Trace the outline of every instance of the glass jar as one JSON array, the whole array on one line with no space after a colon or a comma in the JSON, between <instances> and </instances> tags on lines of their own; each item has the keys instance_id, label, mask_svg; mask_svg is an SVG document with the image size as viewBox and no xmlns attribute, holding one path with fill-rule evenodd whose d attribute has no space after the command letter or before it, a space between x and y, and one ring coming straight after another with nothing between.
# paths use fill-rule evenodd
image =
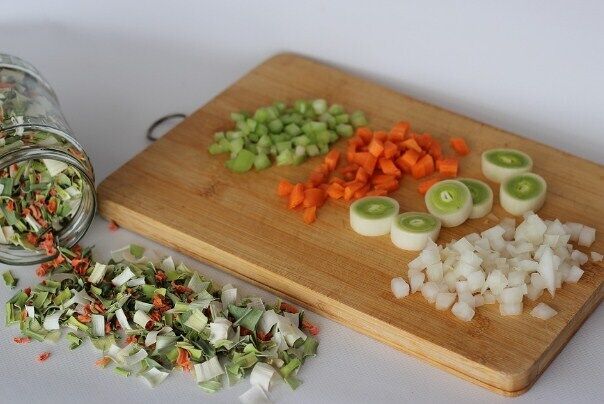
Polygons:
<instances>
[{"instance_id":1,"label":"glass jar","mask_svg":"<svg viewBox=\"0 0 604 404\"><path fill-rule=\"evenodd\" d=\"M87 154L72 135L72 131L63 117L56 95L48 83L32 65L21 59L0 53L0 262L16 265L26 265L44 262L54 258L56 254L56 245L69 248L76 244L88 229L94 217L97 205L93 169Z\"/></svg>"}]
</instances>

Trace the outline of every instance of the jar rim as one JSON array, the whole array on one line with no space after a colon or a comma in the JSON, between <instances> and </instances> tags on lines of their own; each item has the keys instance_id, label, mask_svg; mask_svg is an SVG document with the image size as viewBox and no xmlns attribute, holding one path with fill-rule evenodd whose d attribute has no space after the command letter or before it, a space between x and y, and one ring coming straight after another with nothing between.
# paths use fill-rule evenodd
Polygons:
<instances>
[{"instance_id":1,"label":"jar rim","mask_svg":"<svg viewBox=\"0 0 604 404\"><path fill-rule=\"evenodd\" d=\"M35 79L42 83L50 92L56 99L56 95L54 90L49 83L35 67L20 57L2 53L0 53L0 69L11 69L23 72L30 75Z\"/></svg>"}]
</instances>

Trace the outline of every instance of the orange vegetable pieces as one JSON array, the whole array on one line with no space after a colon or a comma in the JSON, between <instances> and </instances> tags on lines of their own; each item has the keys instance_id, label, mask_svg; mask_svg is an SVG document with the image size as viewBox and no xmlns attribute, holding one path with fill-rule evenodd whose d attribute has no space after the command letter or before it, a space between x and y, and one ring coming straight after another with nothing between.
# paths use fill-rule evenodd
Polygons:
<instances>
[{"instance_id":1,"label":"orange vegetable pieces","mask_svg":"<svg viewBox=\"0 0 604 404\"><path fill-rule=\"evenodd\" d=\"M418 185L418 192L423 195L425 195L429 188L436 183L440 181L441 180L437 177L435 178L429 179L422 182Z\"/></svg>"},{"instance_id":2,"label":"orange vegetable pieces","mask_svg":"<svg viewBox=\"0 0 604 404\"><path fill-rule=\"evenodd\" d=\"M343 197L344 195L344 186L338 182L334 182L329 185L329 186L326 192L329 197L333 199L339 199Z\"/></svg>"},{"instance_id":3,"label":"orange vegetable pieces","mask_svg":"<svg viewBox=\"0 0 604 404\"><path fill-rule=\"evenodd\" d=\"M291 183L286 180L281 180L278 185L277 192L277 194L281 197L289 196L294 187Z\"/></svg>"},{"instance_id":4,"label":"orange vegetable pieces","mask_svg":"<svg viewBox=\"0 0 604 404\"><path fill-rule=\"evenodd\" d=\"M396 144L388 140L386 142L385 140L383 147L384 147L384 151L383 152L384 158L391 159L397 156L398 154L398 148Z\"/></svg>"},{"instance_id":5,"label":"orange vegetable pieces","mask_svg":"<svg viewBox=\"0 0 604 404\"><path fill-rule=\"evenodd\" d=\"M380 168L384 174L399 176L401 175L401 171L397 168L392 160L388 159L380 159L379 162Z\"/></svg>"},{"instance_id":6,"label":"orange vegetable pieces","mask_svg":"<svg viewBox=\"0 0 604 404\"><path fill-rule=\"evenodd\" d=\"M313 223L316 219L316 212L317 208L316 206L312 206L304 209L303 218L304 223L309 224Z\"/></svg>"},{"instance_id":7,"label":"orange vegetable pieces","mask_svg":"<svg viewBox=\"0 0 604 404\"><path fill-rule=\"evenodd\" d=\"M362 139L365 145L369 144L373 137L373 133L372 132L369 128L365 127L361 127L357 129L356 134L358 137Z\"/></svg>"},{"instance_id":8,"label":"orange vegetable pieces","mask_svg":"<svg viewBox=\"0 0 604 404\"><path fill-rule=\"evenodd\" d=\"M328 167L330 172L335 170L339 161L340 156L340 152L338 150L332 149L334 150L329 151L325 157L324 161L327 166Z\"/></svg>"},{"instance_id":9,"label":"orange vegetable pieces","mask_svg":"<svg viewBox=\"0 0 604 404\"><path fill-rule=\"evenodd\" d=\"M431 155L427 154L417 161L417 163L412 167L411 172L412 176L416 179L419 179L431 174L434 172L434 161Z\"/></svg>"},{"instance_id":10,"label":"orange vegetable pieces","mask_svg":"<svg viewBox=\"0 0 604 404\"><path fill-rule=\"evenodd\" d=\"M303 203L305 194L304 185L300 183L297 183L293 188L289 196L288 204L288 208L290 209L294 209Z\"/></svg>"},{"instance_id":11,"label":"orange vegetable pieces","mask_svg":"<svg viewBox=\"0 0 604 404\"><path fill-rule=\"evenodd\" d=\"M354 195L357 191L365 186L365 184L360 182L355 181L351 181L353 182L348 183L344 189L344 199L345 201L349 201L353 199Z\"/></svg>"},{"instance_id":12,"label":"orange vegetable pieces","mask_svg":"<svg viewBox=\"0 0 604 404\"><path fill-rule=\"evenodd\" d=\"M368 196L386 196L388 193L388 191L381 189L375 189L370 191L365 195Z\"/></svg>"},{"instance_id":13,"label":"orange vegetable pieces","mask_svg":"<svg viewBox=\"0 0 604 404\"><path fill-rule=\"evenodd\" d=\"M458 173L458 160L454 158L448 158L446 159L442 159L438 161L438 170L442 177L456 177Z\"/></svg>"},{"instance_id":14,"label":"orange vegetable pieces","mask_svg":"<svg viewBox=\"0 0 604 404\"><path fill-rule=\"evenodd\" d=\"M368 174L373 174L377 162L377 158L369 152L359 152L354 155L354 162L363 167Z\"/></svg>"},{"instance_id":15,"label":"orange vegetable pieces","mask_svg":"<svg viewBox=\"0 0 604 404\"><path fill-rule=\"evenodd\" d=\"M356 174L355 181L361 182L364 183L368 182L369 178L369 174L365 170L364 168L360 167L357 172Z\"/></svg>"},{"instance_id":16,"label":"orange vegetable pieces","mask_svg":"<svg viewBox=\"0 0 604 404\"><path fill-rule=\"evenodd\" d=\"M406 169L410 172L411 168L415 165L421 156L420 152L413 149L408 149L397 161L397 163L400 168L404 170Z\"/></svg>"},{"instance_id":17,"label":"orange vegetable pieces","mask_svg":"<svg viewBox=\"0 0 604 404\"><path fill-rule=\"evenodd\" d=\"M384 150L384 146L382 141L374 137L371 141L368 146L368 150L371 154L377 158L381 156Z\"/></svg>"},{"instance_id":18,"label":"orange vegetable pieces","mask_svg":"<svg viewBox=\"0 0 604 404\"><path fill-rule=\"evenodd\" d=\"M410 138L400 143L400 145L408 149L411 149L421 153L424 151L422 149L414 138Z\"/></svg>"},{"instance_id":19,"label":"orange vegetable pieces","mask_svg":"<svg viewBox=\"0 0 604 404\"><path fill-rule=\"evenodd\" d=\"M459 137L455 137L450 139L450 144L457 154L464 156L468 154L469 154L470 150L464 139Z\"/></svg>"},{"instance_id":20,"label":"orange vegetable pieces","mask_svg":"<svg viewBox=\"0 0 604 404\"><path fill-rule=\"evenodd\" d=\"M410 124L407 122L399 122L392 128L389 134L389 140L394 143L401 142L405 140L410 129Z\"/></svg>"},{"instance_id":21,"label":"orange vegetable pieces","mask_svg":"<svg viewBox=\"0 0 604 404\"><path fill-rule=\"evenodd\" d=\"M370 188L370 184L365 184L365 185L356 191L355 192L353 196L354 199L358 199L364 197L369 192Z\"/></svg>"},{"instance_id":22,"label":"orange vegetable pieces","mask_svg":"<svg viewBox=\"0 0 604 404\"><path fill-rule=\"evenodd\" d=\"M322 206L325 200L326 194L324 190L319 188L311 188L304 191L304 199L302 205L304 208L313 207L318 207Z\"/></svg>"},{"instance_id":23,"label":"orange vegetable pieces","mask_svg":"<svg viewBox=\"0 0 604 404\"><path fill-rule=\"evenodd\" d=\"M375 131L373 135L373 140L377 140L383 143L384 142L388 139L388 133L384 131Z\"/></svg>"}]
</instances>

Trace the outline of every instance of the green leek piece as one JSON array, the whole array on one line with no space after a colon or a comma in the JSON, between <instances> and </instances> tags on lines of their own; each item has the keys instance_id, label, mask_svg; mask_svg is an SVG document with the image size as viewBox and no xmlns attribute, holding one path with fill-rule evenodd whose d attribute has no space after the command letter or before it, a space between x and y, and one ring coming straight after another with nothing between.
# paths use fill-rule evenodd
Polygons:
<instances>
[{"instance_id":1,"label":"green leek piece","mask_svg":"<svg viewBox=\"0 0 604 404\"><path fill-rule=\"evenodd\" d=\"M14 278L14 277L9 269L2 274L5 284L8 288L12 289L17 285L18 279Z\"/></svg>"},{"instance_id":2,"label":"green leek piece","mask_svg":"<svg viewBox=\"0 0 604 404\"><path fill-rule=\"evenodd\" d=\"M82 344L83 340L83 339L74 333L73 332L69 332L66 337L69 343L69 348L72 350L77 348Z\"/></svg>"},{"instance_id":3,"label":"green leek piece","mask_svg":"<svg viewBox=\"0 0 604 404\"><path fill-rule=\"evenodd\" d=\"M115 373L123 377L128 377L131 375L131 371L125 368L121 367L117 367L115 368L114 369Z\"/></svg>"}]
</instances>

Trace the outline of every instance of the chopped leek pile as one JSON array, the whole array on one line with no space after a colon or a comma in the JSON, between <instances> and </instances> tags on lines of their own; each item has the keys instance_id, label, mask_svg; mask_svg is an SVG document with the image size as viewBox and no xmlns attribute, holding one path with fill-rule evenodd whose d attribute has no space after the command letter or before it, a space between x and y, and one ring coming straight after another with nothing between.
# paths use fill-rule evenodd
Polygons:
<instances>
[{"instance_id":1,"label":"chopped leek pile","mask_svg":"<svg viewBox=\"0 0 604 404\"><path fill-rule=\"evenodd\" d=\"M291 107L282 102L275 102L273 105L259 108L252 114L245 112L232 113L231 118L235 125L234 130L214 133L214 142L209 147L209 153L214 154L230 153L230 159L225 164L232 172L247 172L253 168L260 170L271 167L271 156L277 165L299 165L309 157L328 153L330 145L342 137L352 137L355 127L367 125L367 120L360 110L349 115L341 105L335 104L329 106L324 99L315 100L296 100Z\"/></svg>"},{"instance_id":2,"label":"chopped leek pile","mask_svg":"<svg viewBox=\"0 0 604 404\"><path fill-rule=\"evenodd\" d=\"M78 209L82 199L82 190L84 183L78 170L62 162L54 160L27 160L12 165L8 168L0 171L0 243L19 245L27 249L34 249L38 247L46 248L49 255L56 254L52 233L61 230L71 219ZM14 136L0 139L0 143L4 142L3 147L9 147L16 142L23 142L23 137L32 138L40 137L40 141L44 140L55 139L42 132L25 132L22 137Z\"/></svg>"},{"instance_id":3,"label":"chopped leek pile","mask_svg":"<svg viewBox=\"0 0 604 404\"><path fill-rule=\"evenodd\" d=\"M316 330L295 307L278 301L274 306L267 305L258 297L241 297L238 289L228 284L221 287L181 263L177 265L170 256L154 262L145 256L144 249L134 244L112 252L112 259L105 264L92 261L90 249L67 250L59 246L60 259L56 260L48 278L35 287L21 290L6 303L6 323L19 325L23 337L39 341L58 341L65 330L70 349L78 348L86 338L101 352L100 366L115 365L115 372L122 376L140 376L152 387L160 383L174 370L180 369L191 373L199 387L206 392L213 392L236 383L249 374L255 392L260 387L265 394L274 378L280 377L294 389L300 384L297 374L305 359L316 355L318 341L300 329L308 329L310 334L316 334Z\"/></svg>"}]
</instances>

